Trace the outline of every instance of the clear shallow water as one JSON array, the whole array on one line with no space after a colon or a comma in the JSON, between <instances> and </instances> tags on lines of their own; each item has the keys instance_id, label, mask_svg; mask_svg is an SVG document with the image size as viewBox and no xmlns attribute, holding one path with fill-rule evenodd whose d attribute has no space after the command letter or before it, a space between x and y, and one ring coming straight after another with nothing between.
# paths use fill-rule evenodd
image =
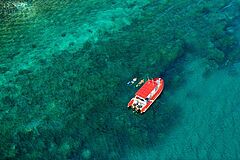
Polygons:
<instances>
[{"instance_id":1,"label":"clear shallow water","mask_svg":"<svg viewBox=\"0 0 240 160\"><path fill-rule=\"evenodd\" d=\"M239 159L238 123L239 119L239 76L240 72L239 61L239 1L233 1L178 1L128 1L124 2L116 1L75 1L58 2L52 1L27 1L20 8L18 1L10 2L1 2L1 14L0 37L1 46L0 59L0 99L0 127L1 131L0 150L0 159L154 159ZM166 86L162 95L145 115L136 115L126 109L126 105L137 88L127 86L126 82L134 77L142 78L163 76Z\"/></svg>"}]
</instances>

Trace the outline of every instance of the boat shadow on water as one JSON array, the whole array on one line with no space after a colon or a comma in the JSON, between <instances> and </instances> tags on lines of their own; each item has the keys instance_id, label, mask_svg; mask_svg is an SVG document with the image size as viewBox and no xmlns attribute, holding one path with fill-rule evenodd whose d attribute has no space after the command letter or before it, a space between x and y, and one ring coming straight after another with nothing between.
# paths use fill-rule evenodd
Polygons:
<instances>
[{"instance_id":1,"label":"boat shadow on water","mask_svg":"<svg viewBox=\"0 0 240 160\"><path fill-rule=\"evenodd\" d=\"M150 147L160 143L160 144L164 143L164 140L167 136L178 124L181 120L181 113L182 113L181 109L178 105L168 101L169 100L164 100L166 97L168 93L163 93L157 101L150 108L147 112L142 115L139 115L139 114L135 117L136 121L132 124L132 127L137 129L141 131L132 136L142 137L140 138L134 142L136 148L137 147ZM143 144L141 145L138 144Z\"/></svg>"}]
</instances>

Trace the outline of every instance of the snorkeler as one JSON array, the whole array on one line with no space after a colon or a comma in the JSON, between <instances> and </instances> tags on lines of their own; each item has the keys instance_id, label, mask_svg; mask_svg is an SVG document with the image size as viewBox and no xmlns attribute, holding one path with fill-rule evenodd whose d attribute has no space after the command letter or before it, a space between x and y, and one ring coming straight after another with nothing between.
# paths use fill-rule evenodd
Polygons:
<instances>
[{"instance_id":1,"label":"snorkeler","mask_svg":"<svg viewBox=\"0 0 240 160\"><path fill-rule=\"evenodd\" d=\"M138 87L144 83L144 79L143 79L141 80L140 80L136 86L137 87Z\"/></svg>"},{"instance_id":2,"label":"snorkeler","mask_svg":"<svg viewBox=\"0 0 240 160\"><path fill-rule=\"evenodd\" d=\"M133 78L131 81L127 82L127 85L131 85L135 83L137 80L137 78Z\"/></svg>"}]
</instances>

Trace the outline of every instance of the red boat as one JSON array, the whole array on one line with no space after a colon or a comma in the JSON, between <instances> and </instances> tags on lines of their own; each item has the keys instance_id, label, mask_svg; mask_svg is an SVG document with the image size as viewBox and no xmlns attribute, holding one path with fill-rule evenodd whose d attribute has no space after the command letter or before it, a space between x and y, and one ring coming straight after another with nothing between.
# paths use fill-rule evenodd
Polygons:
<instances>
[{"instance_id":1,"label":"red boat","mask_svg":"<svg viewBox=\"0 0 240 160\"><path fill-rule=\"evenodd\" d=\"M153 80L149 80L135 93L135 97L131 99L129 103L128 102L128 107L132 108L133 110L142 114L142 113L146 112L146 111L157 98L162 92L164 87L164 80L160 78L154 78Z\"/></svg>"}]
</instances>

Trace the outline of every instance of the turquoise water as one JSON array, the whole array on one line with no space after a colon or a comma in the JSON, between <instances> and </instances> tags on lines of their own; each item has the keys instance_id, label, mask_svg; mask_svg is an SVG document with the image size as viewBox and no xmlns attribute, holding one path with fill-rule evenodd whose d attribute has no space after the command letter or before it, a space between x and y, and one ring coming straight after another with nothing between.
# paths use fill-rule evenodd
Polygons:
<instances>
[{"instance_id":1,"label":"turquoise water","mask_svg":"<svg viewBox=\"0 0 240 160\"><path fill-rule=\"evenodd\" d=\"M51 0L44 1L34 0L9 0L0 2L0 132L0 159L67 159L71 160L102 159L156 160L161 159L240 159L239 125L240 115L239 100L240 77L240 2L227 0L213 1L199 0L195 1L185 0L178 1L168 0L144 0L112 1L108 0L96 1L66 0L59 2ZM141 115L133 114L126 106L138 88L125 84L134 77L138 79L160 77L165 80L165 87L163 93L145 114Z\"/></svg>"}]
</instances>

